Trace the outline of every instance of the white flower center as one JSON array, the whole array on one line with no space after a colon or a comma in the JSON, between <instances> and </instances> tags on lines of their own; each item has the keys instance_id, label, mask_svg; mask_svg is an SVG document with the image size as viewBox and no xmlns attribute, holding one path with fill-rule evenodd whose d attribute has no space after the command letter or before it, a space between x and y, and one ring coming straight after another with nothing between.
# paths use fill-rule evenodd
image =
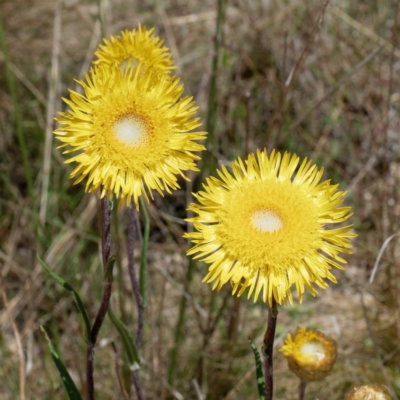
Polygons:
<instances>
[{"instance_id":1,"label":"white flower center","mask_svg":"<svg viewBox=\"0 0 400 400\"><path fill-rule=\"evenodd\" d=\"M283 222L280 216L276 213L271 210L265 209L267 210L258 210L252 215L251 222L254 228L260 231L264 232L268 232L272 233L282 228Z\"/></svg>"},{"instance_id":2,"label":"white flower center","mask_svg":"<svg viewBox=\"0 0 400 400\"><path fill-rule=\"evenodd\" d=\"M123 143L130 147L138 146L143 144L147 139L147 129L146 122L138 116L131 115L127 115L120 119L115 122L113 127L114 129L114 133L118 140Z\"/></svg>"},{"instance_id":3,"label":"white flower center","mask_svg":"<svg viewBox=\"0 0 400 400\"><path fill-rule=\"evenodd\" d=\"M119 64L119 68L122 72L126 69L130 67L132 69L134 69L138 64L139 66L139 60L135 59L137 58L129 57L131 58L126 59Z\"/></svg>"},{"instance_id":4,"label":"white flower center","mask_svg":"<svg viewBox=\"0 0 400 400\"><path fill-rule=\"evenodd\" d=\"M305 343L300 349L299 349L303 356L308 357L310 357L311 362L317 362L322 361L325 357L325 350L322 344L318 342L314 341Z\"/></svg>"}]
</instances>

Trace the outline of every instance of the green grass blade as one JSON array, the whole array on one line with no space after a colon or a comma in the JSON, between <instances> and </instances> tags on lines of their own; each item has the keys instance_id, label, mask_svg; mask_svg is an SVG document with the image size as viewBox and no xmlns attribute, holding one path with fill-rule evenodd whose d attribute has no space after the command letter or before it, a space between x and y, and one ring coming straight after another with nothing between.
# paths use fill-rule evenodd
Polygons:
<instances>
[{"instance_id":1,"label":"green grass blade","mask_svg":"<svg viewBox=\"0 0 400 400\"><path fill-rule=\"evenodd\" d=\"M214 46L214 55L212 61L212 73L209 92L208 105L208 109L206 125L206 129L208 133L206 140L206 145L207 149L209 144L213 145L217 113L217 100L218 86L217 88L218 71L220 56L220 48L222 44L223 29L223 25L225 13L225 4L225 0L219 0L218 2L216 28Z\"/></svg>"},{"instance_id":2,"label":"green grass blade","mask_svg":"<svg viewBox=\"0 0 400 400\"><path fill-rule=\"evenodd\" d=\"M216 26L214 46L214 55L212 61L212 72L209 92L206 128L208 134L206 139L205 146L209 150L202 158L202 162L199 174L194 184L194 190L197 192L202 186L203 178L207 171L211 171L214 167L215 161L212 153L215 143L215 129L217 117L218 94L217 87L218 70L220 54L220 48L222 44L223 25L225 17L225 0L218 0ZM173 385L176 371L180 348L184 340L184 329L186 318L187 299L182 295L179 307L179 314L177 323L175 329L175 345L171 352L168 370L168 383ZM184 285L185 290L188 290L193 277L196 264L193 258L189 257L189 263Z\"/></svg>"},{"instance_id":3,"label":"green grass blade","mask_svg":"<svg viewBox=\"0 0 400 400\"><path fill-rule=\"evenodd\" d=\"M111 256L107 262L104 274L104 281L106 281L112 283L113 281L113 269L116 258L115 256Z\"/></svg>"},{"instance_id":4,"label":"green grass blade","mask_svg":"<svg viewBox=\"0 0 400 400\"><path fill-rule=\"evenodd\" d=\"M206 121L206 127L207 135L205 145L208 151L206 153L202 158L203 160L199 176L197 181L199 186L203 180L203 176L207 174L215 168L215 158L213 154L216 150L216 139L215 134L217 122L218 96L218 80L221 48L223 41L223 27L225 18L226 4L226 0L218 0L217 5L217 14L216 25L212 63L211 70L211 78L208 96L208 105Z\"/></svg>"},{"instance_id":5,"label":"green grass blade","mask_svg":"<svg viewBox=\"0 0 400 400\"><path fill-rule=\"evenodd\" d=\"M259 400L265 400L265 383L264 379L262 363L261 358L259 352L252 341L249 338L249 343L254 353L256 366L256 370L257 384L259 396Z\"/></svg>"},{"instance_id":6,"label":"green grass blade","mask_svg":"<svg viewBox=\"0 0 400 400\"><path fill-rule=\"evenodd\" d=\"M140 206L143 213L145 225L144 228L143 240L142 247L140 265L140 270L139 283L140 291L142 298L144 307L147 303L147 286L146 282L147 278L147 257L149 237L150 221L145 202L141 195L140 199Z\"/></svg>"},{"instance_id":7,"label":"green grass blade","mask_svg":"<svg viewBox=\"0 0 400 400\"><path fill-rule=\"evenodd\" d=\"M129 368L132 370L137 370L140 366L140 360L137 349L135 344L135 340L127 327L114 313L110 306L108 309L108 315L110 319L118 331L122 339L123 344L125 352L127 356L129 364Z\"/></svg>"},{"instance_id":8,"label":"green grass blade","mask_svg":"<svg viewBox=\"0 0 400 400\"><path fill-rule=\"evenodd\" d=\"M31 205L35 211L35 199L33 191L33 183L29 160L28 152L24 134L22 124L22 120L13 75L10 67L11 63L7 47L5 35L2 20L0 13L0 45L4 56L5 72L7 82L12 101L16 124L18 139L22 157L24 170L28 189L29 196L31 201Z\"/></svg>"},{"instance_id":9,"label":"green grass blade","mask_svg":"<svg viewBox=\"0 0 400 400\"><path fill-rule=\"evenodd\" d=\"M184 341L185 336L184 331L184 327L186 319L186 315L187 299L184 295L182 295L179 307L178 320L175 328L174 337L174 346L171 351L169 364L168 371L168 383L172 385L174 381L176 373L177 367L177 363L181 346ZM195 262L192 257L190 257L186 273L184 287L184 291L187 292L195 271Z\"/></svg>"},{"instance_id":10,"label":"green grass blade","mask_svg":"<svg viewBox=\"0 0 400 400\"><path fill-rule=\"evenodd\" d=\"M46 332L43 326L41 324L40 328L44 335L48 343L49 348L54 362L57 368L67 393L70 400L82 400L82 398L66 368L62 362L58 354L53 346L51 341Z\"/></svg>"},{"instance_id":11,"label":"green grass blade","mask_svg":"<svg viewBox=\"0 0 400 400\"><path fill-rule=\"evenodd\" d=\"M85 334L87 343L91 345L91 329L89 320L88 315L84 306L77 292L67 282L50 270L44 261L37 255L38 260L49 275L58 283L71 293L74 300L77 305L80 312L83 318L85 327Z\"/></svg>"}]
</instances>

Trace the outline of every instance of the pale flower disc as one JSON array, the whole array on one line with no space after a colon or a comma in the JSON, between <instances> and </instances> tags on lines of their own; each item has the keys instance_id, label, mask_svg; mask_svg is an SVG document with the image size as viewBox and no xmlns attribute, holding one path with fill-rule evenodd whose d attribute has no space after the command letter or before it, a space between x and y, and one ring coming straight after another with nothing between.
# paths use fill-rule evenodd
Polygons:
<instances>
[{"instance_id":1,"label":"pale flower disc","mask_svg":"<svg viewBox=\"0 0 400 400\"><path fill-rule=\"evenodd\" d=\"M283 224L282 218L272 210L266 209L261 209L263 210L258 210L252 215L251 219L251 223L255 229L261 232L267 232L272 233L282 228Z\"/></svg>"},{"instance_id":2,"label":"pale flower disc","mask_svg":"<svg viewBox=\"0 0 400 400\"><path fill-rule=\"evenodd\" d=\"M148 139L148 130L146 121L142 117L135 115L129 114L122 117L114 123L113 129L117 139L124 144L129 147L135 147L145 143Z\"/></svg>"},{"instance_id":3,"label":"pale flower disc","mask_svg":"<svg viewBox=\"0 0 400 400\"><path fill-rule=\"evenodd\" d=\"M322 361L325 357L325 350L322 344L316 341L311 341L304 344L299 348L299 352L303 354L305 358L309 357L312 362L318 362Z\"/></svg>"}]
</instances>

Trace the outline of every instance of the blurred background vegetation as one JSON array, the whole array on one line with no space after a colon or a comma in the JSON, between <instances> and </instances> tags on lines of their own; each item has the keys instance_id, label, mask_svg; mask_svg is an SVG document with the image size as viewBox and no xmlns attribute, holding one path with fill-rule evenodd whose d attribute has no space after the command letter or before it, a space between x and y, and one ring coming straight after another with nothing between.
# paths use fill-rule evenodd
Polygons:
<instances>
[{"instance_id":1,"label":"blurred background vegetation","mask_svg":"<svg viewBox=\"0 0 400 400\"><path fill-rule=\"evenodd\" d=\"M102 272L99 244L99 195L84 195L84 184L73 186L68 177L73 167L66 164L52 137L56 112L65 108L61 101L68 89L81 90L73 79L82 79L103 36L135 28L139 22L154 29L172 51L186 94L194 96L204 128L212 131L201 163L207 176L211 169L260 148L287 150L313 159L341 189L349 191L345 201L355 210L351 221L358 235L345 271L333 271L339 282L314 298L307 296L302 305L281 306L275 348L281 347L283 339L299 325L316 327L339 342L339 358L330 377L308 385L307 398L341 399L353 382L382 383L390 389L394 398L400 397L400 246L395 237L386 248L373 284L367 283L382 243L399 230L400 136L400 13L398 0L331 0L324 12L321 0L230 0L222 2L221 34L216 35L218 5L216 1L155 0L151 2L119 0L1 0L0 13L16 92L14 98L6 74L7 57L3 47L0 57L0 262L2 302L0 312L0 399L18 399L19 385L18 336L25 357L27 399L67 398L38 325L44 325L80 390L85 389L85 345L81 320L71 297L45 275L35 256L39 253L53 270L78 289L92 320L99 306L102 287ZM191 184L181 180L181 190L162 198L157 195L148 208L151 219L148 271L148 293L141 376L147 399L256 399L254 359L247 338L261 346L267 315L266 305L232 297L228 286L217 294L201 281L207 266L197 262L191 278L185 253L188 245L181 235L186 231L187 204L192 200L191 192L200 185L193 172ZM95 363L95 384L98 399L122 399L116 371L124 375L120 338L107 318L100 334ZM114 213L113 246L121 261L111 303L131 330L136 330L136 309L126 267L126 207ZM296 399L298 379L288 371L284 356L275 352L275 398ZM175 335L182 300L187 304L182 337ZM175 368L170 364L174 348L178 350ZM135 257L140 259L140 236ZM113 352L112 341L116 344L118 355ZM216 90L210 97L214 81Z\"/></svg>"}]
</instances>

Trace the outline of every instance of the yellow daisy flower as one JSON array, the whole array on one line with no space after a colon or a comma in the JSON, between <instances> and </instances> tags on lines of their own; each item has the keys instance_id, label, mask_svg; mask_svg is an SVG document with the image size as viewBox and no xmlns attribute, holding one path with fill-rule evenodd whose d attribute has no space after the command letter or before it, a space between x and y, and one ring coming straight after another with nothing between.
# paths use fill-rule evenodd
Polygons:
<instances>
[{"instance_id":1,"label":"yellow daisy flower","mask_svg":"<svg viewBox=\"0 0 400 400\"><path fill-rule=\"evenodd\" d=\"M330 373L337 358L337 346L335 341L327 337L320 332L314 329L308 330L305 328L300 328L295 333L294 338L289 334L280 351L287 357L289 369L297 375L301 380L310 381L322 380Z\"/></svg>"},{"instance_id":2,"label":"yellow daisy flower","mask_svg":"<svg viewBox=\"0 0 400 400\"><path fill-rule=\"evenodd\" d=\"M353 385L349 392L345 395L345 400L393 400L387 388L381 385L374 385L362 384L360 385Z\"/></svg>"},{"instance_id":3,"label":"yellow daisy flower","mask_svg":"<svg viewBox=\"0 0 400 400\"><path fill-rule=\"evenodd\" d=\"M102 186L101 197L108 193L109 198L113 192L121 199L120 204L125 200L129 206L132 196L138 209L138 197L143 194L148 202L145 186L150 190L156 190L162 195L164 190L168 191L179 188L176 176L186 170L197 170L195 162L199 157L192 153L205 149L202 145L194 141L204 139L205 132L188 133L200 125L197 118L192 118L197 109L191 97L180 98L183 91L183 85L179 85L179 79L164 75L155 79L154 72L144 71L140 64L137 69L121 72L118 68L100 67L92 69L90 75L86 75L86 81L77 82L84 88L84 95L70 90L70 99L63 99L71 107L67 113L60 112L61 117L56 120L63 126L55 131L57 138L65 144L59 147L71 146L65 153L80 152L65 162L78 162L70 177L78 177L74 184L87 178L86 191L92 192Z\"/></svg>"},{"instance_id":4,"label":"yellow daisy flower","mask_svg":"<svg viewBox=\"0 0 400 400\"><path fill-rule=\"evenodd\" d=\"M96 65L118 66L121 70L127 67L134 67L141 63L143 64L146 70L151 69L159 73L170 73L171 70L176 68L173 61L171 59L172 55L167 47L163 46L163 40L153 34L154 28L147 30L146 27L139 24L138 28L131 31L126 30L121 32L121 37L111 36L109 41L104 38L104 45L100 45L95 54L98 58L94 63Z\"/></svg>"},{"instance_id":5,"label":"yellow daisy flower","mask_svg":"<svg viewBox=\"0 0 400 400\"><path fill-rule=\"evenodd\" d=\"M280 304L288 299L292 304L291 286L295 285L301 303L305 285L314 296L316 291L312 283L324 289L328 286L324 279L336 282L335 278L329 271L332 266L343 269L340 263L345 263L338 252L350 253L350 238L354 236L350 226L329 230L324 225L342 222L351 216L349 207L338 207L343 201L344 192L337 192L337 185L331 185L329 181L320 182L324 171L306 159L302 163L297 174L293 176L299 163L299 157L286 153L282 156L273 150L268 157L266 150L257 152L257 157L253 154L249 155L245 165L240 158L232 164L232 174L224 167L217 171L220 178L209 177L203 191L195 195L200 204L191 204L189 209L198 215L188 220L192 222L196 231L184 235L196 244L188 253L211 265L204 281L209 282L215 281L213 288L220 288L230 280L233 285L233 294L238 293L238 297L249 287L248 298L254 293L254 302L262 291L262 299L272 305L273 299Z\"/></svg>"}]
</instances>

